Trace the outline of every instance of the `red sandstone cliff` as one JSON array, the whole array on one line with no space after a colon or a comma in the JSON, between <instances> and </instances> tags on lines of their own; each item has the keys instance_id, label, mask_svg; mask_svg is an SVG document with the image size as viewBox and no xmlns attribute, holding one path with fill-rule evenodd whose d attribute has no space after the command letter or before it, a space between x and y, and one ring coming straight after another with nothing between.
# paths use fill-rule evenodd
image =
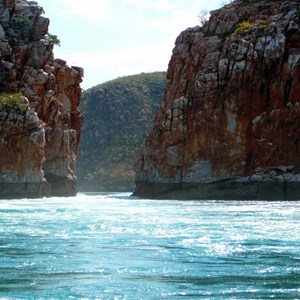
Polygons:
<instances>
[{"instance_id":1,"label":"red sandstone cliff","mask_svg":"<svg viewBox=\"0 0 300 300\"><path fill-rule=\"evenodd\" d=\"M155 117L153 130L148 137L144 149L139 151L135 165L136 177L136 195L156 197L198 198L211 199L300 199L300 1L245 1L239 0L211 13L211 17L203 27L190 28L180 34L176 41L168 71L169 83L165 92L165 97Z\"/></svg>"},{"instance_id":2,"label":"red sandstone cliff","mask_svg":"<svg viewBox=\"0 0 300 300\"><path fill-rule=\"evenodd\" d=\"M83 69L76 67L70 67L62 60L53 58L53 44L47 36L49 20L42 16L43 10L36 2L23 0L0 0L0 91L3 103L5 98L14 97L16 92L21 92L25 97L22 104L18 103L14 105L0 103L0 197L35 197L47 195L59 195L68 196L76 194L76 185L75 164L80 134L82 119L79 109L81 94L80 84L83 76Z\"/></svg>"}]
</instances>

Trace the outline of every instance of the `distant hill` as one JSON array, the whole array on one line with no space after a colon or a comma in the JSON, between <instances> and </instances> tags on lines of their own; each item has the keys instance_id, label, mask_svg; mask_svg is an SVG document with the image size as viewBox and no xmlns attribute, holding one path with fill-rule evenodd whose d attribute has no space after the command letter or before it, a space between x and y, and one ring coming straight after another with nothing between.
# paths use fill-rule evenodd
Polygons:
<instances>
[{"instance_id":1,"label":"distant hill","mask_svg":"<svg viewBox=\"0 0 300 300\"><path fill-rule=\"evenodd\" d=\"M162 99L167 81L165 72L155 72L123 77L98 85L84 92L81 106L81 110L85 117L77 166L78 184L79 190L84 191L126 191L133 190L134 186L134 173L132 169L133 160L135 149L143 146L145 139L151 128L153 123L153 117Z\"/></svg>"}]
</instances>

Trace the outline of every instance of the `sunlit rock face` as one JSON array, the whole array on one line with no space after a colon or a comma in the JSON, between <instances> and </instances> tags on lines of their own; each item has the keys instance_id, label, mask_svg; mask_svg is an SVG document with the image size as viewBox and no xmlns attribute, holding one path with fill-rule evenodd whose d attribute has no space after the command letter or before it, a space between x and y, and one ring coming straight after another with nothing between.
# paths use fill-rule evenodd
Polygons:
<instances>
[{"instance_id":1,"label":"sunlit rock face","mask_svg":"<svg viewBox=\"0 0 300 300\"><path fill-rule=\"evenodd\" d=\"M52 42L47 35L49 20L43 16L43 10L35 1L15 0L0 0L0 93L13 94L20 91L25 97L26 108L21 109L17 106L10 108L2 106L0 113L0 198L15 197L68 196L76 194L76 180L75 167L77 148L79 142L82 119L79 109L81 94L80 84L83 76L83 69L76 67L69 67L64 60L54 59Z\"/></svg>"},{"instance_id":2,"label":"sunlit rock face","mask_svg":"<svg viewBox=\"0 0 300 300\"><path fill-rule=\"evenodd\" d=\"M243 1L239 0L212 12L210 18L203 27L190 28L181 33L177 39L168 70L169 85L166 90L164 99L155 117L153 129L146 141L145 148L138 151L135 165L136 177L136 196L214 199L300 199L300 6L299 1Z\"/></svg>"}]
</instances>

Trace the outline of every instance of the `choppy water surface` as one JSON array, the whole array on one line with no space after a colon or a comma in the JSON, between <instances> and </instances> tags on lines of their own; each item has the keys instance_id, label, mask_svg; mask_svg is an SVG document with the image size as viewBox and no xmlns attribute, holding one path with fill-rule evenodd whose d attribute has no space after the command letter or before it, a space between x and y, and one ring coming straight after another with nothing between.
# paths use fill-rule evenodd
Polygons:
<instances>
[{"instance_id":1,"label":"choppy water surface","mask_svg":"<svg viewBox=\"0 0 300 300\"><path fill-rule=\"evenodd\" d=\"M300 202L224 202L202 201L158 201L131 199L127 195L114 194L110 195L80 195L75 198L57 198L49 199L0 201L0 299L177 299L181 298L192 299L300 299Z\"/></svg>"}]
</instances>

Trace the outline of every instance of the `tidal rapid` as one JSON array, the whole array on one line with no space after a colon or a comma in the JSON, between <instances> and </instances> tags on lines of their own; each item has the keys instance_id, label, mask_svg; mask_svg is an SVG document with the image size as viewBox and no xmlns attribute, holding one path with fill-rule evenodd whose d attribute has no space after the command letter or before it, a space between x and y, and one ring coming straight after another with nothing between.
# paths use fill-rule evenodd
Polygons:
<instances>
[{"instance_id":1,"label":"tidal rapid","mask_svg":"<svg viewBox=\"0 0 300 300\"><path fill-rule=\"evenodd\" d=\"M182 297L188 299L300 299L300 202L289 202L177 201L166 201L129 198L129 194L116 194L88 195L80 194L76 197L68 198L5 200L0 201L0 299L178 299Z\"/></svg>"}]
</instances>

